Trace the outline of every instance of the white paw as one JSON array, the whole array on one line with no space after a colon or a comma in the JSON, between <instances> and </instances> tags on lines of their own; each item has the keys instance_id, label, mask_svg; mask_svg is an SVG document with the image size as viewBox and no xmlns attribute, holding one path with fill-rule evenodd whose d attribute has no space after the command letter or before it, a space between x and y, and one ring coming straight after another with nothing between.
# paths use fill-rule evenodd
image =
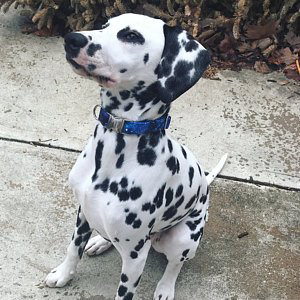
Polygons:
<instances>
[{"instance_id":1,"label":"white paw","mask_svg":"<svg viewBox=\"0 0 300 300\"><path fill-rule=\"evenodd\" d=\"M102 253L111 247L112 243L108 241L107 241L99 235L97 235L89 240L85 248L85 253L87 253L87 255L92 256L98 255Z\"/></svg>"},{"instance_id":2,"label":"white paw","mask_svg":"<svg viewBox=\"0 0 300 300\"><path fill-rule=\"evenodd\" d=\"M153 300L174 300L174 296L175 290L174 286L169 286L165 284L161 284L159 283L155 291Z\"/></svg>"},{"instance_id":3,"label":"white paw","mask_svg":"<svg viewBox=\"0 0 300 300\"><path fill-rule=\"evenodd\" d=\"M70 268L67 263L63 262L63 263L51 271L47 276L45 280L45 284L49 287L62 287L66 285L73 277L75 273L75 270Z\"/></svg>"}]
</instances>

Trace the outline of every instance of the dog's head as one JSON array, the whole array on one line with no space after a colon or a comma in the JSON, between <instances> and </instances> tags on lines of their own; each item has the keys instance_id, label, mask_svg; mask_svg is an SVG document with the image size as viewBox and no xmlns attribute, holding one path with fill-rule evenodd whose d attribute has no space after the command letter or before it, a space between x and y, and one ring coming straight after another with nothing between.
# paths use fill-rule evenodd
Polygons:
<instances>
[{"instance_id":1,"label":"dog's head","mask_svg":"<svg viewBox=\"0 0 300 300\"><path fill-rule=\"evenodd\" d=\"M108 89L129 90L136 86L151 87L151 93L160 100L166 103L170 103L194 85L200 78L210 62L208 51L185 31L178 27L170 27L161 20L134 14L125 14L111 19L100 30L86 31L75 33L70 33L65 36L65 47L67 60L73 67L76 73L95 80L102 86Z\"/></svg>"}]
</instances>

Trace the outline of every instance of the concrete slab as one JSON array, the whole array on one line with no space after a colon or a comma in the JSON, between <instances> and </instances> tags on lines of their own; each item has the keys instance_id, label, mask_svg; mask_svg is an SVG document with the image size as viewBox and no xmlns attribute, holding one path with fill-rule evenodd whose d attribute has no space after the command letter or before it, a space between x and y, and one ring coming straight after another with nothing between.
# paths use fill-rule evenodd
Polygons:
<instances>
[{"instance_id":1,"label":"concrete slab","mask_svg":"<svg viewBox=\"0 0 300 300\"><path fill-rule=\"evenodd\" d=\"M73 229L76 210L71 191L65 185L67 175L77 155L66 151L0 141L1 169L2 179L0 187L0 224L1 228L0 243L0 298L6 300L35 299L105 300L113 299L118 282L121 262L118 254L114 249L99 257L93 258L84 257L78 269L78 273L69 286L59 289L50 289L43 285L44 276L62 260ZM212 188L210 214L203 241L195 258L185 265L177 283L177 300L261 299L266 300L299 300L300 244L299 220L300 208L300 193L221 180L217 180ZM147 300L152 299L152 295L165 266L165 259L160 255L152 251L148 259L144 275L136 299ZM239 239L238 235L248 231L248 236Z\"/></svg>"},{"instance_id":2,"label":"concrete slab","mask_svg":"<svg viewBox=\"0 0 300 300\"><path fill-rule=\"evenodd\" d=\"M223 71L219 74L219 80L215 81L202 79L195 87L175 102L172 112L173 120L170 131L172 135L191 148L205 168L209 171L224 153L229 153L229 161L221 174L238 178L271 183L288 187L300 188L300 119L300 87L277 73L263 75L250 71L239 72ZM98 103L99 91L95 83L82 79L73 73L65 61L62 37L42 38L31 35L21 35L19 25L24 21L13 9L6 15L1 14L0 26L1 36L0 61L1 65L0 82L1 100L0 137L39 141L49 144L81 150L94 126L92 108Z\"/></svg>"}]
</instances>

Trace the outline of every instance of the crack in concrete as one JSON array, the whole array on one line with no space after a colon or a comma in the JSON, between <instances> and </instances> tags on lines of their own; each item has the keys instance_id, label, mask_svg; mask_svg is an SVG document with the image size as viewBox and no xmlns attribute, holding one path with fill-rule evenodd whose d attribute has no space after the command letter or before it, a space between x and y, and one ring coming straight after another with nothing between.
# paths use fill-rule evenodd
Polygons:
<instances>
[{"instance_id":1,"label":"crack in concrete","mask_svg":"<svg viewBox=\"0 0 300 300\"><path fill-rule=\"evenodd\" d=\"M273 183L266 182L257 180L255 180L251 177L251 175L249 179L236 177L234 176L218 174L217 178L237 182L245 183L257 186L262 186L267 187L296 192L300 192L300 188L285 186ZM19 140L21 139L2 137L0 135L0 140L8 142L20 143L38 147L43 147L53 149L61 150L73 153L80 153L83 151L79 150L66 147L52 145L43 143L44 142L35 141ZM206 176L209 172L205 172Z\"/></svg>"}]
</instances>

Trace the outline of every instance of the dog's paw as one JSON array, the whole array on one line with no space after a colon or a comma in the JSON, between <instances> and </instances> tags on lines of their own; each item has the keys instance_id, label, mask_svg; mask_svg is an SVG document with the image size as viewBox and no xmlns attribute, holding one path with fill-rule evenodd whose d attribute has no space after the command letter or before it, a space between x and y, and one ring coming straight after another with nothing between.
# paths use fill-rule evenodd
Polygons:
<instances>
[{"instance_id":1,"label":"dog's paw","mask_svg":"<svg viewBox=\"0 0 300 300\"><path fill-rule=\"evenodd\" d=\"M174 300L174 296L175 290L173 286L169 286L164 284L160 284L159 282L155 291L153 300Z\"/></svg>"},{"instance_id":2,"label":"dog's paw","mask_svg":"<svg viewBox=\"0 0 300 300\"><path fill-rule=\"evenodd\" d=\"M45 284L49 287L62 287L66 285L73 277L75 273L75 270L69 268L65 262L63 263L51 271L47 276L45 280Z\"/></svg>"},{"instance_id":3,"label":"dog's paw","mask_svg":"<svg viewBox=\"0 0 300 300\"><path fill-rule=\"evenodd\" d=\"M89 240L85 248L85 253L90 256L93 256L98 255L102 253L111 247L112 243L106 240L99 235L97 235Z\"/></svg>"}]
</instances>

